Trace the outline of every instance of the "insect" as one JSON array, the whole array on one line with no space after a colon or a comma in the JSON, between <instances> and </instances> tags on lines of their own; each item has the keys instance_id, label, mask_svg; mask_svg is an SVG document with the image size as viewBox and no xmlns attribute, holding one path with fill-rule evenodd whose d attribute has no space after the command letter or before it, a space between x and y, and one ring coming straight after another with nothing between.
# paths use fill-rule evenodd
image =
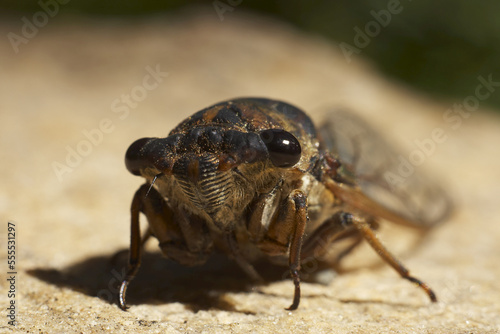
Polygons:
<instances>
[{"instance_id":1,"label":"insect","mask_svg":"<svg viewBox=\"0 0 500 334\"><path fill-rule=\"evenodd\" d=\"M342 241L344 245L337 259L348 253L364 240L391 266L404 278L416 284L435 302L436 295L427 284L412 275L380 242L375 233L381 219L419 228L429 228L446 217L451 207L447 195L434 183L417 173L397 178L395 183L386 172L398 166L399 158L385 141L358 118L348 113L334 113L318 130L303 111L287 103L263 98L240 98L219 103L198 112L182 122L165 138L143 138L136 141L128 148L125 159L127 168L132 174L144 177L147 181L134 195L131 207L131 240L128 271L119 291L119 307L126 309L126 288L139 270L142 244L151 236L157 237L163 256L187 266L203 264L215 250L227 253L252 279L260 278L251 263L258 259L269 258L288 265L295 289L293 300L288 310L296 310L300 301L300 266L307 259L329 262L329 248ZM145 236L140 237L139 213L145 214L149 223Z\"/></svg>"}]
</instances>

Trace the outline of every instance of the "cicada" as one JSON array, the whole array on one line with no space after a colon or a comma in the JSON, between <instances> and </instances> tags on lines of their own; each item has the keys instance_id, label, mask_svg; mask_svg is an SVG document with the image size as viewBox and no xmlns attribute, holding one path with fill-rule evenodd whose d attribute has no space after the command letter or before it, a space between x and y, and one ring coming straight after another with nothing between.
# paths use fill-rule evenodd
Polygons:
<instances>
[{"instance_id":1,"label":"cicada","mask_svg":"<svg viewBox=\"0 0 500 334\"><path fill-rule=\"evenodd\" d=\"M433 181L416 172L393 183L387 173L397 166L399 156L384 139L353 114L342 112L332 113L323 125L317 128L306 114L297 107L284 102L261 98L240 98L219 103L200 111L183 121L164 138L143 138L136 141L127 149L125 160L127 168L134 175L142 176L146 181L134 195L131 207L131 240L128 272L119 290L119 306L126 310L126 289L140 267L142 246L151 235L158 239L161 252L166 258L188 266L204 264L214 251L225 253L253 278L258 279L259 275L252 265L257 260L267 258L287 265L294 285L294 298L288 310L296 310L300 301L300 265L311 258L328 262L329 247L342 240L345 247L340 254L347 254L364 240L391 266L404 278L416 284L435 302L437 297L428 285L412 275L384 246L374 233L382 220L427 229L446 217L451 207L447 196ZM139 219L140 212L145 215L149 223L147 230L141 238Z\"/></svg>"}]
</instances>

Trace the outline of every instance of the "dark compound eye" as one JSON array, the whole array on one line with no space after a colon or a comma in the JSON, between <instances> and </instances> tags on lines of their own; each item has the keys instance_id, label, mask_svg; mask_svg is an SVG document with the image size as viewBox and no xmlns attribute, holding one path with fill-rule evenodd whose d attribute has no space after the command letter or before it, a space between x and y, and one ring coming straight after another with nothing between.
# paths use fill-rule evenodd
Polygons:
<instances>
[{"instance_id":1,"label":"dark compound eye","mask_svg":"<svg viewBox=\"0 0 500 334\"><path fill-rule=\"evenodd\" d=\"M260 136L266 146L269 153L270 159L273 164L278 167L291 167L299 161L301 156L301 146L297 139L290 133L286 131L278 129L271 129L260 132Z\"/></svg>"},{"instance_id":2,"label":"dark compound eye","mask_svg":"<svg viewBox=\"0 0 500 334\"><path fill-rule=\"evenodd\" d=\"M140 175L140 169L145 167L147 163L147 157L144 152L144 147L151 142L152 138L143 138L137 140L132 144L131 144L126 153L125 159L126 167L132 174L136 175Z\"/></svg>"}]
</instances>

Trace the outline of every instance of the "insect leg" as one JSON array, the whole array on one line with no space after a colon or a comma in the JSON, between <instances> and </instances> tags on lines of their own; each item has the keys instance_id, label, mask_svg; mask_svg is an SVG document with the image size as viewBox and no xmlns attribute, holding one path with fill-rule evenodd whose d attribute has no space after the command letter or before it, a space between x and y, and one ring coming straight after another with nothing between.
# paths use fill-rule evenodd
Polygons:
<instances>
[{"instance_id":1,"label":"insect leg","mask_svg":"<svg viewBox=\"0 0 500 334\"><path fill-rule=\"evenodd\" d=\"M288 253L289 265L291 276L295 286L294 297L292 304L287 310L294 310L298 307L300 300L300 277L299 275L302 243L306 225L309 219L307 212L307 197L301 190L293 190L280 205L274 199L274 194L262 197L255 205L255 209L251 215L248 230L255 233L250 236L258 240L258 246L261 251L270 256L280 256ZM266 206L272 207L276 204L278 212L271 210L273 212L267 212ZM259 229L266 229L261 236ZM272 220L266 225L266 219ZM262 221L265 226L260 226Z\"/></svg>"},{"instance_id":2,"label":"insect leg","mask_svg":"<svg viewBox=\"0 0 500 334\"><path fill-rule=\"evenodd\" d=\"M130 253L130 249L123 249L114 254L111 259L110 262L114 267L120 259L125 255L127 255ZM151 229L149 227L144 234L141 239L141 247L142 249L148 240L149 240L152 235Z\"/></svg>"},{"instance_id":3,"label":"insect leg","mask_svg":"<svg viewBox=\"0 0 500 334\"><path fill-rule=\"evenodd\" d=\"M269 193L261 194L253 205L250 212L251 212L250 217L247 224L247 228L250 235L251 241L258 242L261 235L264 231L263 225L267 227L270 223L276 211L280 198L281 191L281 187L283 183L283 179L280 179L275 186Z\"/></svg>"},{"instance_id":4,"label":"insect leg","mask_svg":"<svg viewBox=\"0 0 500 334\"><path fill-rule=\"evenodd\" d=\"M313 232L309 234L303 244L302 251L302 260L313 258L320 258L328 252L332 243L342 239L351 237L353 235L359 234L354 228L343 223L340 217L342 213L337 213L323 223Z\"/></svg>"},{"instance_id":5,"label":"insect leg","mask_svg":"<svg viewBox=\"0 0 500 334\"><path fill-rule=\"evenodd\" d=\"M357 247L361 244L364 239L363 235L359 233L357 233L354 237L354 242L349 246L343 250L338 254L336 258L336 262L339 263L344 257L350 253ZM370 221L366 221L372 231L378 230L379 226L379 225L377 221L373 220L368 220ZM352 231L356 231L357 232L357 230Z\"/></svg>"},{"instance_id":6,"label":"insect leg","mask_svg":"<svg viewBox=\"0 0 500 334\"><path fill-rule=\"evenodd\" d=\"M295 288L293 302L286 310L294 310L298 308L300 301L300 278L299 274L301 258L301 249L306 225L309 219L307 212L307 197L302 191L294 190L290 195L288 200L294 210L294 225L295 229L292 236L289 252L289 265L291 276L293 280Z\"/></svg>"},{"instance_id":7,"label":"insect leg","mask_svg":"<svg viewBox=\"0 0 500 334\"><path fill-rule=\"evenodd\" d=\"M377 237L372 229L365 219L359 218L349 214L345 214L343 218L352 222L355 227L364 237L370 245L379 255L382 259L396 270L400 274L402 278L409 280L411 282L416 284L426 292L432 302L438 302L435 294L427 284L409 274L409 270L403 266L403 264L396 259L383 245Z\"/></svg>"},{"instance_id":8,"label":"insect leg","mask_svg":"<svg viewBox=\"0 0 500 334\"><path fill-rule=\"evenodd\" d=\"M148 190L148 185L142 185L134 196L131 207L131 238L129 258L128 270L119 290L119 305L122 310L126 310L128 308L126 304L126 296L127 288L130 282L136 275L141 263L141 250L142 246L151 235L150 230L145 234L143 242L141 242L139 220L139 214L143 209L143 200L145 192Z\"/></svg>"}]
</instances>

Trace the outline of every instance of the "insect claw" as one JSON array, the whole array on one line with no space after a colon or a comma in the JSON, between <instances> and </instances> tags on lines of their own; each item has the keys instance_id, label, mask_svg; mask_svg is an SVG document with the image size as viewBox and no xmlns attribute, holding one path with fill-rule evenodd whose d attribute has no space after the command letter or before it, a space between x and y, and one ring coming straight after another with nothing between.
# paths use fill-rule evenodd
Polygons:
<instances>
[{"instance_id":1,"label":"insect claw","mask_svg":"<svg viewBox=\"0 0 500 334\"><path fill-rule=\"evenodd\" d=\"M300 301L301 292L300 289L300 278L299 274L297 270L293 270L292 273L293 280L295 287L294 294L294 298L292 303L286 310L292 311L297 309L299 305Z\"/></svg>"},{"instance_id":2,"label":"insect claw","mask_svg":"<svg viewBox=\"0 0 500 334\"><path fill-rule=\"evenodd\" d=\"M411 276L404 277L404 278L414 283L424 290L429 297L432 303L433 301L433 303L437 302L437 298L435 293L434 292L427 284L416 278Z\"/></svg>"},{"instance_id":3,"label":"insect claw","mask_svg":"<svg viewBox=\"0 0 500 334\"><path fill-rule=\"evenodd\" d=\"M130 307L126 305L126 293L129 282L127 279L123 281L120 287L119 296L119 307L124 311L125 311Z\"/></svg>"}]
</instances>

